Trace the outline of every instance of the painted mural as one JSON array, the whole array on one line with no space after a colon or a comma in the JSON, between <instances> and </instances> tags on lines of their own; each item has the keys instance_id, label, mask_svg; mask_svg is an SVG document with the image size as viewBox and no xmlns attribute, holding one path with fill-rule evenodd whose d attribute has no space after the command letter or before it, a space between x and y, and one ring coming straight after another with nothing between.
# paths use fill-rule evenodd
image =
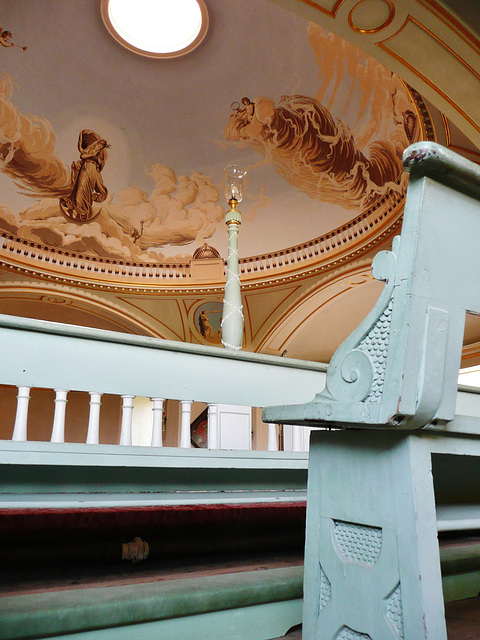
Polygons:
<instances>
[{"instance_id":1,"label":"painted mural","mask_svg":"<svg viewBox=\"0 0 480 640\"><path fill-rule=\"evenodd\" d=\"M70 170L55 151L56 135L50 123L43 118L22 114L12 101L14 80L4 74L0 81L0 170L12 179L22 194L30 196L35 200L27 210L13 213L8 207L0 206L0 227L20 238L66 250L103 257L139 261L157 260L161 257L156 250L166 245L184 246L210 237L219 222L223 220L224 211L219 205L219 192L212 180L199 172L194 172L190 177L179 175L171 168L158 164L153 165L148 172L154 183L154 189L148 194L133 186L111 195L102 180L101 173L107 159L108 144L99 133L84 129L79 133L78 148L80 159L73 162Z\"/></svg>"},{"instance_id":2,"label":"painted mural","mask_svg":"<svg viewBox=\"0 0 480 640\"><path fill-rule=\"evenodd\" d=\"M194 323L197 330L206 341L215 344L221 344L221 321L223 309L223 304L219 302L207 302L200 305L196 310L194 316Z\"/></svg>"},{"instance_id":3,"label":"painted mural","mask_svg":"<svg viewBox=\"0 0 480 640\"><path fill-rule=\"evenodd\" d=\"M405 148L419 137L419 130L411 99L403 83L389 71L335 35L327 33L318 26L311 24L309 28L309 39L319 65L322 81L317 96L291 95L283 96L278 103L267 97L259 97L254 100L244 97L240 103L235 103L224 135L228 140L247 143L262 154L286 180L313 199L340 205L346 208L364 210L390 190L401 190L402 154ZM360 103L355 99L355 112L349 114L349 105L359 88L362 93ZM335 118L332 113L341 100L341 112L346 120ZM339 95L339 89L350 85L347 100ZM329 107L323 106L324 99L328 100ZM350 127L347 120L353 121Z\"/></svg>"},{"instance_id":4,"label":"painted mural","mask_svg":"<svg viewBox=\"0 0 480 640\"><path fill-rule=\"evenodd\" d=\"M33 103L26 108L14 72L20 73L22 60L27 60L31 47L25 55L18 50L18 60L0 78L0 171L23 199L21 204L0 199L0 229L21 239L81 254L131 262L184 261L190 258L197 247L212 237L225 254L226 240L222 192L223 167L241 150L249 153L249 183L246 190L243 237L259 238L266 228L275 242L267 216L278 215L274 193L288 191L289 210L283 213L289 221L292 207L309 223L296 225L312 237L336 227L372 205L390 190L404 192L406 178L402 175L401 156L405 147L421 135L414 105L405 86L391 73L340 38L306 22L304 35L318 76L316 93L286 91L280 98L249 94L248 78L243 78L245 97L232 95L231 86L218 96L208 96L208 109L198 101L195 123L188 121L189 132L185 139L201 134L206 117L214 111L221 116L209 119L209 134L201 139L180 168L171 161L175 140L167 139L174 117L182 118L180 109L148 124L156 155L128 158L136 167L122 182L113 184L112 176L127 163L117 140L97 126L95 117L71 134L67 154L58 150L59 123L40 115L51 102L44 98L43 111ZM204 310L207 320L196 317L197 328L207 341L220 341L212 319L218 311ZM14 53L11 33L0 28L3 54ZM134 130L123 125L121 134L132 145ZM159 114L167 101L159 94ZM142 102L135 125L141 127ZM61 83L52 73L49 81Z\"/></svg>"},{"instance_id":5,"label":"painted mural","mask_svg":"<svg viewBox=\"0 0 480 640\"><path fill-rule=\"evenodd\" d=\"M90 221L98 215L101 209L93 207L94 203L101 203L105 201L108 191L103 182L101 173L107 159L107 149L110 145L92 130L81 130L78 141L78 148L80 155L80 160L71 163L71 182L72 190L68 196L60 198L60 209L67 219L79 222Z\"/></svg>"},{"instance_id":6,"label":"painted mural","mask_svg":"<svg viewBox=\"0 0 480 640\"><path fill-rule=\"evenodd\" d=\"M16 44L12 41L12 33L8 30L4 29L0 25L0 43L4 48L12 47L16 47L20 48L24 51L27 51L27 46L23 46Z\"/></svg>"}]
</instances>

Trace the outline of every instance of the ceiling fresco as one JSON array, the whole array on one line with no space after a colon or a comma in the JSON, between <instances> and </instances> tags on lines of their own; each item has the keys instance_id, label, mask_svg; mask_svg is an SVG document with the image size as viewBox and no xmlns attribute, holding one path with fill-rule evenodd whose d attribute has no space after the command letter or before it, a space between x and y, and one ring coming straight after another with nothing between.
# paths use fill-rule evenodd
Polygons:
<instances>
[{"instance_id":1,"label":"ceiling fresco","mask_svg":"<svg viewBox=\"0 0 480 640\"><path fill-rule=\"evenodd\" d=\"M407 87L389 71L342 39L263 0L253 2L260 19L253 24L239 19L254 0L231 1L210 0L208 5L213 18L211 31L199 49L183 59L163 61L140 58L112 40L101 23L98 3L87 0L50 0L49 4L7 0L1 4L1 20L13 35L3 42L0 87L0 229L20 239L74 253L130 262L186 261L205 240L226 256L222 168L234 160L248 168L239 255L257 255L309 241L331 231L378 204L386 193L404 193L406 177L402 174L401 157L404 147L424 135L423 124ZM54 29L45 12L53 14L64 29ZM262 35L268 23L270 38ZM18 41L22 46L4 46Z\"/></svg>"}]
</instances>

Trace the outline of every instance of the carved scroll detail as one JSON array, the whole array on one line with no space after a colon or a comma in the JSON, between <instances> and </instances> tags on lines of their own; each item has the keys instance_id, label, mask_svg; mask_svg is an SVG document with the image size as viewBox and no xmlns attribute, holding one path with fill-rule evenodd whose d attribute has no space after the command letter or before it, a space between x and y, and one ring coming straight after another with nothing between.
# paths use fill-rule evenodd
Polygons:
<instances>
[{"instance_id":1,"label":"carved scroll detail","mask_svg":"<svg viewBox=\"0 0 480 640\"><path fill-rule=\"evenodd\" d=\"M360 325L338 349L331 360L327 373L326 389L316 396L316 401L327 399L342 402L357 402L380 403L383 389L390 332L390 328L393 305L394 277L396 267L399 238L394 238L393 251L383 251L374 258L373 271L376 278L385 281L386 285L378 301L370 313Z\"/></svg>"}]
</instances>

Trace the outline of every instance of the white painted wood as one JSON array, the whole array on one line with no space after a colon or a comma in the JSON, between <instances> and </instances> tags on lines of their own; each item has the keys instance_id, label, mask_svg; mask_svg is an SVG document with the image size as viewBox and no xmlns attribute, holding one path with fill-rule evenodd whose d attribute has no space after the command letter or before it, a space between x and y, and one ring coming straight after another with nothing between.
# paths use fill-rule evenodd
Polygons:
<instances>
[{"instance_id":1,"label":"white painted wood","mask_svg":"<svg viewBox=\"0 0 480 640\"><path fill-rule=\"evenodd\" d=\"M304 450L303 443L302 431L302 427L294 425L292 428L292 450L296 452L302 451Z\"/></svg>"},{"instance_id":2,"label":"white painted wood","mask_svg":"<svg viewBox=\"0 0 480 640\"><path fill-rule=\"evenodd\" d=\"M307 540L305 562L305 592L303 640L321 640L334 637L343 625L369 638L392 638L446 640L446 636L430 445L430 439L390 432L368 432L360 431L319 431L312 435L308 480Z\"/></svg>"},{"instance_id":3,"label":"white painted wood","mask_svg":"<svg viewBox=\"0 0 480 640\"><path fill-rule=\"evenodd\" d=\"M462 505L457 504L455 505L437 505L436 511L437 515L437 529L439 532L452 531L457 531L480 530L480 505L476 504L466 504Z\"/></svg>"},{"instance_id":4,"label":"white painted wood","mask_svg":"<svg viewBox=\"0 0 480 640\"><path fill-rule=\"evenodd\" d=\"M325 365L247 352L235 352L221 348L175 342L96 329L0 315L0 328L2 335L2 358L0 362L0 383L21 386L51 388L65 388L88 392L92 389L101 389L104 394L122 395L126 390L135 396L160 397L178 400L187 398L206 403L227 403L262 407L268 404L310 400L325 384ZM103 366L92 366L92 363L108 363L109 372L107 377ZM168 372L159 382L158 371ZM203 375L188 375L195 370L201 370ZM230 384L233 379L242 380L242 384Z\"/></svg>"},{"instance_id":5,"label":"white painted wood","mask_svg":"<svg viewBox=\"0 0 480 640\"><path fill-rule=\"evenodd\" d=\"M0 441L0 465L29 467L28 479L12 474L7 482L0 484L0 504L2 508L59 508L137 506L196 504L234 504L290 502L304 502L306 498L307 454L290 454L287 459L282 452L250 451L212 451L205 449L156 448L146 447L120 447L116 445L54 444L47 442L22 442ZM51 482L41 486L35 482L36 475L50 474ZM266 470L270 479L267 486L258 487L258 475L262 476ZM70 485L70 468L75 471L75 478ZM58 469L63 478L63 484L55 484L59 476ZM84 473L84 481L78 486L79 473ZM209 486L202 485L206 473ZM190 470L187 478L183 472L184 468ZM98 471L93 478L91 469ZM105 476L111 479L104 485Z\"/></svg>"},{"instance_id":6,"label":"white painted wood","mask_svg":"<svg viewBox=\"0 0 480 640\"><path fill-rule=\"evenodd\" d=\"M132 427L133 405L133 401L136 396L130 395L122 395L122 414L121 429L120 440L119 444L124 446L128 446L132 445Z\"/></svg>"},{"instance_id":7,"label":"white painted wood","mask_svg":"<svg viewBox=\"0 0 480 640\"><path fill-rule=\"evenodd\" d=\"M133 400L132 423L132 446L151 446L153 429L153 402L149 397L137 396Z\"/></svg>"},{"instance_id":8,"label":"white painted wood","mask_svg":"<svg viewBox=\"0 0 480 640\"><path fill-rule=\"evenodd\" d=\"M89 405L90 407L88 427L86 443L89 444L99 444L99 434L100 424L99 420L100 416L101 398L101 394L97 392L90 392L90 401Z\"/></svg>"},{"instance_id":9,"label":"white painted wood","mask_svg":"<svg viewBox=\"0 0 480 640\"><path fill-rule=\"evenodd\" d=\"M153 417L152 434L151 447L163 447L163 435L162 431L163 425L163 408L165 400L164 398L152 398L153 408L152 407Z\"/></svg>"},{"instance_id":10,"label":"white painted wood","mask_svg":"<svg viewBox=\"0 0 480 640\"><path fill-rule=\"evenodd\" d=\"M16 416L12 438L13 441L27 441L27 432L28 410L30 395L30 387L18 387L17 404Z\"/></svg>"},{"instance_id":11,"label":"white painted wood","mask_svg":"<svg viewBox=\"0 0 480 640\"><path fill-rule=\"evenodd\" d=\"M308 452L310 435L312 429L308 427L301 427L297 425L283 425L284 443L284 451L289 452Z\"/></svg>"},{"instance_id":12,"label":"white painted wood","mask_svg":"<svg viewBox=\"0 0 480 640\"><path fill-rule=\"evenodd\" d=\"M63 389L55 389L55 406L53 426L52 429L51 442L56 443L63 443L65 440L65 416L68 391Z\"/></svg>"},{"instance_id":13,"label":"white painted wood","mask_svg":"<svg viewBox=\"0 0 480 640\"><path fill-rule=\"evenodd\" d=\"M208 404L208 448L214 450L219 448L219 435L218 412L218 404Z\"/></svg>"},{"instance_id":14,"label":"white painted wood","mask_svg":"<svg viewBox=\"0 0 480 640\"><path fill-rule=\"evenodd\" d=\"M252 423L251 416L251 407L247 406L218 404L219 449L246 450L251 450L252 446L252 441L251 428Z\"/></svg>"},{"instance_id":15,"label":"white painted wood","mask_svg":"<svg viewBox=\"0 0 480 640\"><path fill-rule=\"evenodd\" d=\"M268 424L267 447L267 451L278 451L277 427L277 426L273 424Z\"/></svg>"},{"instance_id":16,"label":"white painted wood","mask_svg":"<svg viewBox=\"0 0 480 640\"><path fill-rule=\"evenodd\" d=\"M181 420L180 437L180 441L179 446L182 448L191 448L191 432L190 428L191 422L191 413L192 401L187 401L184 400L180 401L181 411Z\"/></svg>"}]
</instances>

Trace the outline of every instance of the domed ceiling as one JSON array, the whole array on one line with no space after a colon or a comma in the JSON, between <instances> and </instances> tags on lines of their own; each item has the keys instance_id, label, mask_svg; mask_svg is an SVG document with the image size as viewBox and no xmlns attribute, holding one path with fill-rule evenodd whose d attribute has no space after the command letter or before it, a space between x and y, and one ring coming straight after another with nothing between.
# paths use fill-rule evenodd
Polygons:
<instances>
[{"instance_id":1,"label":"domed ceiling","mask_svg":"<svg viewBox=\"0 0 480 640\"><path fill-rule=\"evenodd\" d=\"M1 7L2 39L0 89L0 224L2 265L32 277L40 274L68 285L138 292L167 290L215 293L213 299L195 298L180 312L182 329L172 320L161 336L205 342L198 325L201 301L217 310L223 275L191 280L190 262L205 242L225 258L227 251L223 168L234 161L247 169L240 235L243 283L286 281L288 272L314 273L319 264L341 265L370 252L399 230L406 180L401 163L402 151L413 141L426 138L442 141L456 134L464 147L470 144L443 116L397 76L351 44L305 18L266 0L206 0L210 26L203 44L187 55L170 60L141 57L117 43L102 23L100 2L89 0L6 0ZM286 318L291 290L264 296L260 310L252 297L246 304L251 349L270 349L260 330L275 309ZM369 258L344 275L351 288L367 282ZM159 318L160 310L146 309L143 298L143 312ZM188 322L196 327L194 334L184 329Z\"/></svg>"},{"instance_id":2,"label":"domed ceiling","mask_svg":"<svg viewBox=\"0 0 480 640\"><path fill-rule=\"evenodd\" d=\"M120 46L105 31L96 2L55 0L47 2L5 2L3 12L18 48L2 49L3 74L0 85L2 134L0 156L2 160L0 228L20 238L73 253L131 262L186 262L205 239L225 256L226 238L222 189L223 168L233 160L248 169L240 250L244 257L268 253L320 237L376 207L399 202L404 191L406 175L402 175L401 154L410 141L426 136L425 125L410 91L396 76L340 38L265 1L236 2L210 1L211 30L200 48L183 58L171 60L144 59ZM256 21L244 20L254 10Z\"/></svg>"}]
</instances>

